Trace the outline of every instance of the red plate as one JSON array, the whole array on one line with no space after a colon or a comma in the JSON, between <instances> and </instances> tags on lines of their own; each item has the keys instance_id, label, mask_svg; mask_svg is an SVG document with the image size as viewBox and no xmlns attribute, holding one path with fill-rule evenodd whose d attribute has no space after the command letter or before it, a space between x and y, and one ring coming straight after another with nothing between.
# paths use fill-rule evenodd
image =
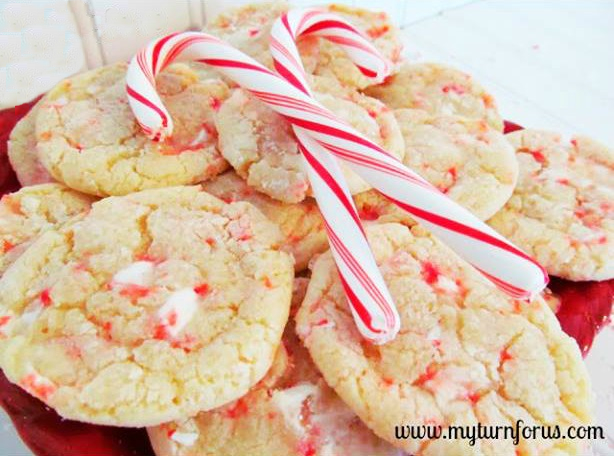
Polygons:
<instances>
[{"instance_id":1,"label":"red plate","mask_svg":"<svg viewBox=\"0 0 614 456\"><path fill-rule=\"evenodd\" d=\"M139 456L153 456L145 430L100 426L64 420L38 400L8 381L0 371L0 404L11 418L22 439L37 456ZM578 342L584 353L588 351L595 336L610 316L614 295L614 280L603 282L572 282L552 277L551 288L562 299L557 315L563 329ZM35 102L35 101L0 112L0 196L18 189L19 185L12 169L9 164L6 152L8 136L17 121L26 114ZM506 133L522 129L519 125L507 121L504 129Z\"/></svg>"}]
</instances>

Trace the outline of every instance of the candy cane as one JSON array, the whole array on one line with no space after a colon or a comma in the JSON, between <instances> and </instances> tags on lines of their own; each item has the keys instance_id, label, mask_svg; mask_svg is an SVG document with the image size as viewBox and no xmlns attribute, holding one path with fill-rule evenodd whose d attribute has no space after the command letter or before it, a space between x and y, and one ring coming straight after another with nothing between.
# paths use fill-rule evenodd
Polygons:
<instances>
[{"instance_id":1,"label":"candy cane","mask_svg":"<svg viewBox=\"0 0 614 456\"><path fill-rule=\"evenodd\" d=\"M279 20L273 27L276 68L286 79L280 77L244 54L213 36L196 32L173 34L153 42L134 57L128 69L127 90L129 101L137 119L147 134L154 139L161 140L172 134L172 120L155 89L155 76L174 60L190 60L210 64L259 98L272 109L284 116L292 124L307 164L307 171L325 221L330 243L357 326L366 338L379 343L392 339L399 329L399 316L371 253L346 184L334 156L341 159L386 196L409 212L473 264L497 285L515 297L525 297L542 290L548 277L540 266L467 211L453 202L385 151L339 120L310 96L301 62L294 44L300 34L312 33L329 38L335 36L334 30L343 29L340 37L332 39L346 48L365 74L381 78L385 76L389 67L364 37L340 18L317 11L292 11ZM286 33L278 32L282 26Z\"/></svg>"},{"instance_id":2,"label":"candy cane","mask_svg":"<svg viewBox=\"0 0 614 456\"><path fill-rule=\"evenodd\" d=\"M299 143L309 137L323 149L344 162L354 171L395 204L409 213L495 284L510 295L519 298L527 298L542 290L548 282L548 274L539 264L465 209L451 201L437 189L405 166L396 158L348 126L323 118L305 120L304 116L293 117L286 113L286 118L292 123ZM272 27L270 47L275 67L279 73L300 90L310 94L304 70L296 44L297 39L306 35L317 35L340 45L363 73L378 82L388 75L390 64L359 31L338 16L319 10L293 10L278 18Z\"/></svg>"}]
</instances>

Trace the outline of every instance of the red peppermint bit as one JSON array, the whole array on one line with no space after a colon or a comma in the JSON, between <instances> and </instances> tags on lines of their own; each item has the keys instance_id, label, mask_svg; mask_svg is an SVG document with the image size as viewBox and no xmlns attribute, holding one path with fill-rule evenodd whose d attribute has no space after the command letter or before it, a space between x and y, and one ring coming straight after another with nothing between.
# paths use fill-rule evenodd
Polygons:
<instances>
[{"instance_id":1,"label":"red peppermint bit","mask_svg":"<svg viewBox=\"0 0 614 456\"><path fill-rule=\"evenodd\" d=\"M267 418L270 420L272 420L276 418L277 417L277 413L276 413L272 411L271 411L267 413Z\"/></svg>"},{"instance_id":2,"label":"red peppermint bit","mask_svg":"<svg viewBox=\"0 0 614 456\"><path fill-rule=\"evenodd\" d=\"M197 343L197 339L191 335L187 334L180 340L175 340L171 342L171 347L181 349L186 353L190 353L195 347Z\"/></svg>"},{"instance_id":3,"label":"red peppermint bit","mask_svg":"<svg viewBox=\"0 0 614 456\"><path fill-rule=\"evenodd\" d=\"M509 352L507 348L502 349L499 356L499 363L502 364L508 361L513 359L513 357Z\"/></svg>"},{"instance_id":4,"label":"red peppermint bit","mask_svg":"<svg viewBox=\"0 0 614 456\"><path fill-rule=\"evenodd\" d=\"M112 327L112 323L108 321L102 324L103 336L105 340L110 341L112 340L112 334L111 336Z\"/></svg>"},{"instance_id":5,"label":"red peppermint bit","mask_svg":"<svg viewBox=\"0 0 614 456\"><path fill-rule=\"evenodd\" d=\"M271 280L268 276L266 276L263 278L263 282L266 288L270 289L273 288L273 284Z\"/></svg>"},{"instance_id":6,"label":"red peppermint bit","mask_svg":"<svg viewBox=\"0 0 614 456\"><path fill-rule=\"evenodd\" d=\"M32 372L21 379L20 384L24 389L45 402L56 390L55 386L49 383L39 384L37 376Z\"/></svg>"},{"instance_id":7,"label":"red peppermint bit","mask_svg":"<svg viewBox=\"0 0 614 456\"><path fill-rule=\"evenodd\" d=\"M427 261L422 264L422 277L427 284L432 285L437 282L439 277L440 273L436 266L430 262Z\"/></svg>"},{"instance_id":8,"label":"red peppermint bit","mask_svg":"<svg viewBox=\"0 0 614 456\"><path fill-rule=\"evenodd\" d=\"M314 442L310 439L303 439L298 443L297 450L298 455L303 456L315 456L317 452Z\"/></svg>"},{"instance_id":9,"label":"red peppermint bit","mask_svg":"<svg viewBox=\"0 0 614 456\"><path fill-rule=\"evenodd\" d=\"M529 150L528 149L525 151L532 155L535 160L539 163L545 163L546 159L546 157L542 154L543 148L539 148L541 149Z\"/></svg>"},{"instance_id":10,"label":"red peppermint bit","mask_svg":"<svg viewBox=\"0 0 614 456\"><path fill-rule=\"evenodd\" d=\"M521 313L524 304L521 300L515 299L513 301L513 312L516 313Z\"/></svg>"},{"instance_id":11,"label":"red peppermint bit","mask_svg":"<svg viewBox=\"0 0 614 456\"><path fill-rule=\"evenodd\" d=\"M151 255L147 253L143 253L136 256L135 259L138 261L144 261L154 263L154 264L158 264L164 261Z\"/></svg>"},{"instance_id":12,"label":"red peppermint bit","mask_svg":"<svg viewBox=\"0 0 614 456\"><path fill-rule=\"evenodd\" d=\"M451 175L452 178L455 182L457 179L457 171L456 167L452 167L447 170L447 173Z\"/></svg>"},{"instance_id":13,"label":"red peppermint bit","mask_svg":"<svg viewBox=\"0 0 614 456\"><path fill-rule=\"evenodd\" d=\"M210 237L209 237L205 239L205 243L212 247L215 245L216 245L216 240L214 238Z\"/></svg>"},{"instance_id":14,"label":"red peppermint bit","mask_svg":"<svg viewBox=\"0 0 614 456\"><path fill-rule=\"evenodd\" d=\"M200 296L204 296L208 294L210 292L210 288L208 284L206 283L202 283L194 288L194 292Z\"/></svg>"},{"instance_id":15,"label":"red peppermint bit","mask_svg":"<svg viewBox=\"0 0 614 456\"><path fill-rule=\"evenodd\" d=\"M570 142L574 148L577 148L578 147L578 143L577 139L573 138L575 139L571 139Z\"/></svg>"},{"instance_id":16,"label":"red peppermint bit","mask_svg":"<svg viewBox=\"0 0 614 456\"><path fill-rule=\"evenodd\" d=\"M556 182L562 185L569 185L570 182L569 179L565 178L560 178L556 179Z\"/></svg>"},{"instance_id":17,"label":"red peppermint bit","mask_svg":"<svg viewBox=\"0 0 614 456\"><path fill-rule=\"evenodd\" d=\"M222 104L220 99L216 97L212 97L209 103L210 106L213 110L217 112L221 106L221 104Z\"/></svg>"},{"instance_id":18,"label":"red peppermint bit","mask_svg":"<svg viewBox=\"0 0 614 456\"><path fill-rule=\"evenodd\" d=\"M414 382L413 384L416 386L422 386L433 379L434 379L438 372L436 366L432 363L427 366L427 367L424 373L419 376Z\"/></svg>"},{"instance_id":19,"label":"red peppermint bit","mask_svg":"<svg viewBox=\"0 0 614 456\"><path fill-rule=\"evenodd\" d=\"M154 329L153 338L157 340L164 340L168 339L170 335L168 331L168 329L166 325L162 323L158 323Z\"/></svg>"},{"instance_id":20,"label":"red peppermint bit","mask_svg":"<svg viewBox=\"0 0 614 456\"><path fill-rule=\"evenodd\" d=\"M605 201L607 202L604 202L600 203L600 209L607 212L611 211L614 207L614 206L612 203Z\"/></svg>"},{"instance_id":21,"label":"red peppermint bit","mask_svg":"<svg viewBox=\"0 0 614 456\"><path fill-rule=\"evenodd\" d=\"M466 88L463 86L459 84L455 83L450 83L452 84L447 84L442 87L442 91L445 93L453 92L459 95L462 95L466 93Z\"/></svg>"},{"instance_id":22,"label":"red peppermint bit","mask_svg":"<svg viewBox=\"0 0 614 456\"><path fill-rule=\"evenodd\" d=\"M368 111L368 115L373 118L377 118L378 113L374 110L373 109L369 109Z\"/></svg>"},{"instance_id":23,"label":"red peppermint bit","mask_svg":"<svg viewBox=\"0 0 614 456\"><path fill-rule=\"evenodd\" d=\"M238 399L233 405L224 411L224 416L230 419L235 419L247 415L249 410L248 406L246 402L243 398Z\"/></svg>"},{"instance_id":24,"label":"red peppermint bit","mask_svg":"<svg viewBox=\"0 0 614 456\"><path fill-rule=\"evenodd\" d=\"M39 298L43 307L48 307L52 304L52 300L50 294L50 289L45 289L40 293Z\"/></svg>"},{"instance_id":25,"label":"red peppermint bit","mask_svg":"<svg viewBox=\"0 0 614 456\"><path fill-rule=\"evenodd\" d=\"M320 320L313 326L324 326L328 324L329 322L329 320L325 318L324 318Z\"/></svg>"},{"instance_id":26,"label":"red peppermint bit","mask_svg":"<svg viewBox=\"0 0 614 456\"><path fill-rule=\"evenodd\" d=\"M376 220L378 219L380 215L378 210L375 206L365 205L358 211L360 219L367 221L371 221Z\"/></svg>"},{"instance_id":27,"label":"red peppermint bit","mask_svg":"<svg viewBox=\"0 0 614 456\"><path fill-rule=\"evenodd\" d=\"M465 399L472 403L474 406L479 401L480 397L481 397L479 393L475 392L467 392L466 396L465 394Z\"/></svg>"},{"instance_id":28,"label":"red peppermint bit","mask_svg":"<svg viewBox=\"0 0 614 456\"><path fill-rule=\"evenodd\" d=\"M259 30L257 29L250 29L248 32L249 36L252 37L253 37L259 33Z\"/></svg>"},{"instance_id":29,"label":"red peppermint bit","mask_svg":"<svg viewBox=\"0 0 614 456\"><path fill-rule=\"evenodd\" d=\"M173 310L167 315L168 326L174 326L177 324L177 320L178 316L177 317L177 312Z\"/></svg>"},{"instance_id":30,"label":"red peppermint bit","mask_svg":"<svg viewBox=\"0 0 614 456\"><path fill-rule=\"evenodd\" d=\"M385 25L370 27L366 32L370 38L375 39L379 38L390 30L390 26L385 24Z\"/></svg>"},{"instance_id":31,"label":"red peppermint bit","mask_svg":"<svg viewBox=\"0 0 614 456\"><path fill-rule=\"evenodd\" d=\"M122 288L120 291L120 295L129 299L134 300L139 299L145 297L150 293L150 289L139 285L131 284L122 284Z\"/></svg>"},{"instance_id":32,"label":"red peppermint bit","mask_svg":"<svg viewBox=\"0 0 614 456\"><path fill-rule=\"evenodd\" d=\"M2 247L3 253L6 253L13 249L16 246L7 240L3 240Z\"/></svg>"},{"instance_id":33,"label":"red peppermint bit","mask_svg":"<svg viewBox=\"0 0 614 456\"><path fill-rule=\"evenodd\" d=\"M1 328L7 324L10 321L11 317L11 316L6 315L8 316L1 316L0 319L0 328ZM4 335L0 333L0 338L4 337L2 336Z\"/></svg>"},{"instance_id":34,"label":"red peppermint bit","mask_svg":"<svg viewBox=\"0 0 614 456\"><path fill-rule=\"evenodd\" d=\"M388 387L393 385L394 384L394 380L388 377L383 377L382 380L383 384Z\"/></svg>"},{"instance_id":35,"label":"red peppermint bit","mask_svg":"<svg viewBox=\"0 0 614 456\"><path fill-rule=\"evenodd\" d=\"M237 238L237 240L241 241L245 241L249 240L253 237L251 233L247 232L243 232L245 233L241 233Z\"/></svg>"}]
</instances>

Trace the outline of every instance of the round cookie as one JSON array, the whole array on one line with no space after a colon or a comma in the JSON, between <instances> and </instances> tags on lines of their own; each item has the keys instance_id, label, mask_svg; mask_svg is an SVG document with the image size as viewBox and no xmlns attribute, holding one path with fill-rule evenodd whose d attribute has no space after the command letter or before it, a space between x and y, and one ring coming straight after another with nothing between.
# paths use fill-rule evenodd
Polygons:
<instances>
[{"instance_id":1,"label":"round cookie","mask_svg":"<svg viewBox=\"0 0 614 456\"><path fill-rule=\"evenodd\" d=\"M503 134L489 126L484 120L478 120L457 116L433 115L421 110L397 109L395 115L402 132L405 145L404 164L416 172L452 199L469 210L480 219L485 220L491 217L505 204L512 194L518 178L518 165L513 148Z\"/></svg>"},{"instance_id":2,"label":"round cookie","mask_svg":"<svg viewBox=\"0 0 614 456\"><path fill-rule=\"evenodd\" d=\"M254 205L266 216L278 226L284 237L281 249L291 254L295 261L295 268L297 272L304 270L313 256L328 249L328 242L323 221L315 200L308 198L297 204L286 204L271 198L249 187L246 182L233 171L229 171L203 184L203 189L226 202L245 201Z\"/></svg>"},{"instance_id":3,"label":"round cookie","mask_svg":"<svg viewBox=\"0 0 614 456\"><path fill-rule=\"evenodd\" d=\"M16 125L11 132L8 143L8 157L11 165L14 170L21 185L25 186L41 184L54 182L54 180L42 164L38 156L35 133L36 119L41 101L39 101Z\"/></svg>"},{"instance_id":4,"label":"round cookie","mask_svg":"<svg viewBox=\"0 0 614 456\"><path fill-rule=\"evenodd\" d=\"M391 108L408 108L424 110L432 114L443 115L458 115L474 119L483 119L496 130L503 131L503 121L498 112L493 97L469 75L453 68L447 66L431 63L420 63L416 64L404 63L395 74L379 85L370 87L366 90L367 94L381 100Z\"/></svg>"},{"instance_id":5,"label":"round cookie","mask_svg":"<svg viewBox=\"0 0 614 456\"><path fill-rule=\"evenodd\" d=\"M324 382L305 349L294 334L294 324L289 323L284 334L283 343L267 376L246 395L235 402L198 416L147 429L154 451L159 456L186 456L190 455L209 456L248 455L252 456L293 455L309 456L342 455L398 456L398 450L375 436ZM295 294L295 300L301 298L300 291Z\"/></svg>"},{"instance_id":6,"label":"round cookie","mask_svg":"<svg viewBox=\"0 0 614 456\"><path fill-rule=\"evenodd\" d=\"M272 57L269 50L271 28L275 20L289 9L289 3L282 1L246 5L232 9L218 16L203 30L223 39L268 67L273 68ZM373 80L362 73L339 46L324 39L312 36L300 38L297 44L306 73L334 77L346 86L361 89L373 84ZM400 61L402 43L398 31L386 13L333 4L321 7L325 10L343 17L370 38L377 49L394 64Z\"/></svg>"},{"instance_id":7,"label":"round cookie","mask_svg":"<svg viewBox=\"0 0 614 456\"><path fill-rule=\"evenodd\" d=\"M71 187L86 193L102 196L127 194L138 190L201 182L221 172L228 166L216 149L216 133L213 124L213 113L228 94L228 86L219 79L201 79L198 72L186 64L173 64L158 77L157 88L174 121L174 137L162 143L149 140L143 133L130 108L125 90L126 63L119 63L74 76L62 82L48 93L40 106L36 126L37 145L40 159L53 177Z\"/></svg>"},{"instance_id":8,"label":"round cookie","mask_svg":"<svg viewBox=\"0 0 614 456\"><path fill-rule=\"evenodd\" d=\"M215 118L219 137L219 147L221 152L238 174L246 180L248 185L282 202L295 203L302 201L310 194L310 187L305 166L289 122L242 89L236 89L220 108ZM358 93L347 91L338 96L327 93L317 93L315 98L340 118L399 158L403 156L403 142L399 127L392 113L381 102ZM358 193L371 187L352 171L346 170L345 174L351 193Z\"/></svg>"},{"instance_id":9,"label":"round cookie","mask_svg":"<svg viewBox=\"0 0 614 456\"><path fill-rule=\"evenodd\" d=\"M510 201L488 222L494 228L532 256L544 266L550 274L571 280L605 280L614 278L614 150L585 137L575 137L569 142L563 141L558 134L536 130L523 130L506 135L515 148L520 168L519 182Z\"/></svg>"},{"instance_id":10,"label":"round cookie","mask_svg":"<svg viewBox=\"0 0 614 456\"><path fill-rule=\"evenodd\" d=\"M298 333L327 382L374 432L394 445L416 456L451 454L497 456L539 454L577 454L584 442L564 439L545 440L521 439L517 447L511 439L477 440L472 447L468 440L396 439L395 425L474 426L514 425L521 418L525 425L559 425L563 434L566 427L590 423L592 397L588 377L578 348L573 340L563 333L555 317L540 297L529 303L512 299L497 290L465 262L419 227L409 228L397 223L367 226L367 232L375 257L401 316L401 330L393 341L380 346L371 345L361 337L354 324L331 253L322 254L315 263L306 297L296 317Z\"/></svg>"},{"instance_id":11,"label":"round cookie","mask_svg":"<svg viewBox=\"0 0 614 456\"><path fill-rule=\"evenodd\" d=\"M122 426L155 425L223 405L245 394L269 370L289 313L293 273L291 256L277 249L281 236L277 228L249 203L227 204L196 187L171 187L106 199L94 204L89 214L59 230L46 231L13 265L0 280L0 321L4 322L0 342L0 366L8 378L67 418L93 423Z\"/></svg>"},{"instance_id":12,"label":"round cookie","mask_svg":"<svg viewBox=\"0 0 614 456\"><path fill-rule=\"evenodd\" d=\"M0 278L7 269L27 248L42 233L54 227L67 221L77 215L87 211L94 199L90 197L71 190L61 184L42 184L36 186L26 187L12 194L4 195L0 200Z\"/></svg>"}]
</instances>

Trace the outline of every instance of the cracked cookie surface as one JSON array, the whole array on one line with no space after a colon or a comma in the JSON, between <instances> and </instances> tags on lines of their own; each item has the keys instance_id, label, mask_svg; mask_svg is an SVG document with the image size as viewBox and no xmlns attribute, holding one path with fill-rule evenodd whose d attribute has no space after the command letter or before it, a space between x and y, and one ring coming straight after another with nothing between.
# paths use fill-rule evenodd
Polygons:
<instances>
[{"instance_id":1,"label":"cracked cookie surface","mask_svg":"<svg viewBox=\"0 0 614 456\"><path fill-rule=\"evenodd\" d=\"M453 200L468 209L482 220L488 219L498 211L511 196L518 177L518 165L514 150L502 133L492 128L484 121L455 116L432 115L422 110L400 109L395 111L395 116L403 134L405 146L404 164L419 174Z\"/></svg>"},{"instance_id":2,"label":"cracked cookie surface","mask_svg":"<svg viewBox=\"0 0 614 456\"><path fill-rule=\"evenodd\" d=\"M0 200L0 278L6 270L27 248L42 233L88 210L94 198L74 191L60 184L42 184L37 186L26 187L12 194L4 195Z\"/></svg>"},{"instance_id":3,"label":"cracked cookie surface","mask_svg":"<svg viewBox=\"0 0 614 456\"><path fill-rule=\"evenodd\" d=\"M236 89L233 93L221 106L215 118L219 136L220 151L239 175L245 179L250 186L282 202L295 203L304 200L311 192L307 172L290 124L278 114L242 89ZM354 91L344 91L339 97L328 93L316 93L315 97L326 107L357 130L399 158L403 156L403 141L400 130L393 113L377 100L360 94ZM358 193L371 188L367 183L350 170L343 168L351 193Z\"/></svg>"},{"instance_id":4,"label":"cracked cookie surface","mask_svg":"<svg viewBox=\"0 0 614 456\"><path fill-rule=\"evenodd\" d=\"M241 397L264 376L271 364L288 317L293 275L291 256L278 250L280 232L254 207L247 203L226 204L196 187L173 187L106 199L94 204L90 213L58 230L47 231L17 260L0 281L0 320L4 322L0 342L0 365L8 378L67 418L101 424L125 426L155 425L219 406Z\"/></svg>"},{"instance_id":5,"label":"cracked cookie surface","mask_svg":"<svg viewBox=\"0 0 614 456\"><path fill-rule=\"evenodd\" d=\"M221 38L273 70L272 57L269 50L271 26L278 17L289 10L289 3L281 1L245 5L220 14L203 30ZM373 84L373 80L362 73L339 46L324 39L308 35L298 40L297 45L306 73L333 77L346 86L360 89ZM399 62L402 48L402 43L398 31L386 13L333 4L321 6L324 10L341 16L365 34L379 51L394 64Z\"/></svg>"},{"instance_id":6,"label":"cracked cookie surface","mask_svg":"<svg viewBox=\"0 0 614 456\"><path fill-rule=\"evenodd\" d=\"M308 198L296 204L286 204L276 200L248 186L246 182L233 171L229 171L203 184L203 189L226 202L246 201L254 205L266 216L278 226L284 237L281 249L291 254L295 258L295 271L301 271L307 268L307 264L313 256L328 249L328 242L323 221L315 200Z\"/></svg>"},{"instance_id":7,"label":"cracked cookie surface","mask_svg":"<svg viewBox=\"0 0 614 456\"><path fill-rule=\"evenodd\" d=\"M218 409L200 414L193 418L177 421L148 429L153 448L158 456L220 456L235 455L268 456L272 455L331 456L367 455L372 456L397 456L400 452L374 435L325 383L307 352L294 333L294 324L291 320L284 331L283 344L279 349L273 365L263 380L239 400ZM300 305L304 292L305 278L295 279L293 307Z\"/></svg>"},{"instance_id":8,"label":"cracked cookie surface","mask_svg":"<svg viewBox=\"0 0 614 456\"><path fill-rule=\"evenodd\" d=\"M614 150L586 137L577 137L565 142L558 134L539 130L522 130L506 136L515 148L520 168L520 178L513 195L506 205L489 222L494 228L532 256L544 266L550 274L571 280L605 280L614 278Z\"/></svg>"},{"instance_id":9,"label":"cracked cookie surface","mask_svg":"<svg viewBox=\"0 0 614 456\"><path fill-rule=\"evenodd\" d=\"M451 67L432 63L420 63L416 64L404 63L397 72L381 84L367 88L366 93L381 100L391 108L408 108L424 110L432 114L458 115L474 119L484 119L496 130L503 131L503 121L499 114L493 97L469 75Z\"/></svg>"},{"instance_id":10,"label":"cracked cookie surface","mask_svg":"<svg viewBox=\"0 0 614 456\"><path fill-rule=\"evenodd\" d=\"M172 64L157 77L157 89L174 122L173 137L163 142L153 142L145 136L131 111L125 89L126 64L119 63L75 76L62 82L48 93L40 106L36 124L36 134L39 157L45 167L55 179L83 192L100 196L121 195L145 189L198 183L222 172L228 166L216 148L217 134L211 117L219 105L228 95L228 86L220 79L201 79L198 71L185 64Z\"/></svg>"},{"instance_id":11,"label":"cracked cookie surface","mask_svg":"<svg viewBox=\"0 0 614 456\"><path fill-rule=\"evenodd\" d=\"M521 418L526 425L558 425L565 428L571 425L587 424L590 420L591 394L588 377L576 343L563 333L555 317L541 298L529 303L514 300L499 292L468 265L419 227L410 228L395 223L367 226L367 232L375 257L401 316L401 330L394 341L380 346L371 345L362 339L355 326L330 253L323 254L315 263L306 297L297 315L297 331L327 382L376 434L411 454L420 455L455 454L505 456L536 454L577 454L583 442L570 440L520 440L518 447L510 440L478 440L474 447L466 440L400 440L395 438L395 425L509 425Z\"/></svg>"},{"instance_id":12,"label":"cracked cookie surface","mask_svg":"<svg viewBox=\"0 0 614 456\"><path fill-rule=\"evenodd\" d=\"M8 144L8 155L10 163L21 185L25 186L41 184L54 182L54 178L50 175L41 162L36 147L36 138L35 133L36 119L41 101L39 101L15 126L11 132Z\"/></svg>"}]
</instances>

